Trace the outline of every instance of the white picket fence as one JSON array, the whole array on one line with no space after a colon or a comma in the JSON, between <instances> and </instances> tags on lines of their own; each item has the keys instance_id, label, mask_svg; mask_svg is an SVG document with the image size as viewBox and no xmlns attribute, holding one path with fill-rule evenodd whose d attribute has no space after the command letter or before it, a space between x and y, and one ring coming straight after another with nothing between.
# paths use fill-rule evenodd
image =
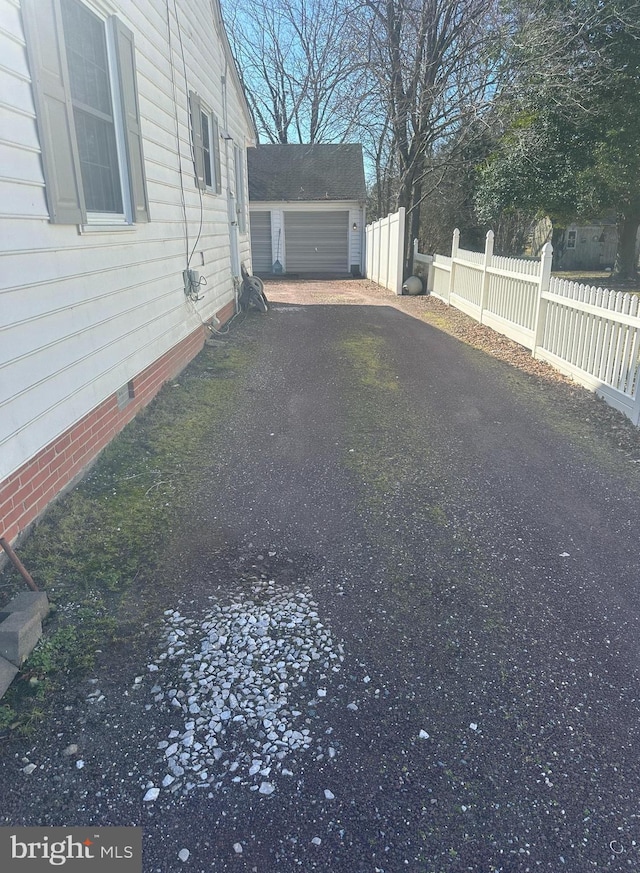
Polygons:
<instances>
[{"instance_id":1,"label":"white picket fence","mask_svg":"<svg viewBox=\"0 0 640 873\"><path fill-rule=\"evenodd\" d=\"M455 230L451 256L420 254L414 242L414 261L429 264L428 290L435 296L530 349L535 357L546 361L599 395L630 418L636 426L640 424L640 298L636 295L583 285L551 277L552 248L550 243L545 244L540 259L520 259L493 256L493 233L488 231L484 253L473 252L459 248L459 231Z\"/></svg>"},{"instance_id":2,"label":"white picket fence","mask_svg":"<svg viewBox=\"0 0 640 873\"><path fill-rule=\"evenodd\" d=\"M365 231L366 255L366 267L365 276L374 282L392 291L398 295L402 295L403 273L403 255L405 220L405 210L402 206L397 212L366 226Z\"/></svg>"}]
</instances>

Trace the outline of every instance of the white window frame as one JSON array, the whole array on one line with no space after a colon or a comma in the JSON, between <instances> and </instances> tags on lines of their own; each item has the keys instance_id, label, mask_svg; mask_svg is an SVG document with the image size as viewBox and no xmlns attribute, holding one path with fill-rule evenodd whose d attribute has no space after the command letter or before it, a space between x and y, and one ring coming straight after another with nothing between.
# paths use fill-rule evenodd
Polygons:
<instances>
[{"instance_id":1,"label":"white window frame","mask_svg":"<svg viewBox=\"0 0 640 873\"><path fill-rule=\"evenodd\" d=\"M85 8L101 21L104 33L107 55L108 71L112 113L113 117L119 184L123 209L121 213L91 211L87 208L85 197L86 227L131 225L133 221L133 213L130 192L128 169L126 159L126 150L124 128L122 116L121 87L117 73L117 66L114 28L110 24L106 16L92 5L80 0L73 0Z\"/></svg>"},{"instance_id":2,"label":"white window frame","mask_svg":"<svg viewBox=\"0 0 640 873\"><path fill-rule=\"evenodd\" d=\"M189 109L191 125L191 133L194 167L194 178L196 186L200 191L218 195L222 193L222 176L219 139L220 137L218 120L215 114L201 98L197 92L189 91ZM211 185L207 184L205 172L206 157L204 149L203 134L203 119L207 119L207 129L209 136L209 161L208 165L211 173Z\"/></svg>"},{"instance_id":3,"label":"white window frame","mask_svg":"<svg viewBox=\"0 0 640 873\"><path fill-rule=\"evenodd\" d=\"M214 140L215 132L215 123L214 114L210 111L206 105L201 105L201 114L204 127L204 121L206 118L207 127L207 131L209 139L209 145L208 160L205 152L205 162L209 170L211 182L206 184L206 190L210 193L216 193L218 183L216 170Z\"/></svg>"},{"instance_id":4,"label":"white window frame","mask_svg":"<svg viewBox=\"0 0 640 873\"><path fill-rule=\"evenodd\" d=\"M117 76L115 37L114 29L108 26L108 22L103 19L105 30L108 60L117 154L123 205L124 209L121 221L113 220L109 223L133 224L133 212L130 191L129 170L126 158L126 141L120 100L116 101L115 96L121 97L120 90L121 86ZM88 213L88 224L106 223L98 213Z\"/></svg>"}]
</instances>

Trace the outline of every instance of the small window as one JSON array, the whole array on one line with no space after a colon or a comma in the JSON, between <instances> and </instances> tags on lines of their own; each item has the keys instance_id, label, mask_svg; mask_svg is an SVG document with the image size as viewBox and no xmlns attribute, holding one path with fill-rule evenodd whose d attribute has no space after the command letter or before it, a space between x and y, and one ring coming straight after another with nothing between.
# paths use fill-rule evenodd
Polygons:
<instances>
[{"instance_id":1,"label":"small window","mask_svg":"<svg viewBox=\"0 0 640 873\"><path fill-rule=\"evenodd\" d=\"M216 117L204 107L200 98L195 92L189 92L189 99L191 120L193 155L196 185L201 190L208 190L220 193L222 189L218 123Z\"/></svg>"},{"instance_id":2,"label":"small window","mask_svg":"<svg viewBox=\"0 0 640 873\"><path fill-rule=\"evenodd\" d=\"M567 249L575 249L576 245L577 231L573 230L569 230L567 234L567 246L566 244Z\"/></svg>"},{"instance_id":3,"label":"small window","mask_svg":"<svg viewBox=\"0 0 640 873\"><path fill-rule=\"evenodd\" d=\"M203 150L204 156L204 174L206 186L209 188L213 187L212 157L211 146L211 120L209 115L205 112L201 112Z\"/></svg>"}]
</instances>

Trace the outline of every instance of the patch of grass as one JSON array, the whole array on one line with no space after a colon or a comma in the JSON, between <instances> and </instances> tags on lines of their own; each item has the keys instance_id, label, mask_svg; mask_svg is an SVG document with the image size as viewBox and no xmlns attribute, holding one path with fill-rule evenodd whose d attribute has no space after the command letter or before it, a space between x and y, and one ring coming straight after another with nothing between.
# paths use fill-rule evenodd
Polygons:
<instances>
[{"instance_id":1,"label":"patch of grass","mask_svg":"<svg viewBox=\"0 0 640 873\"><path fill-rule=\"evenodd\" d=\"M398 384L397 377L385 357L386 344L383 338L362 331L343 338L339 345L340 350L348 357L352 369L356 376L363 386L379 390L394 391L398 390Z\"/></svg>"},{"instance_id":2,"label":"patch of grass","mask_svg":"<svg viewBox=\"0 0 640 873\"><path fill-rule=\"evenodd\" d=\"M238 399L238 385L252 361L252 347L247 343L222 349L207 346L178 378L164 387L154 401L106 448L88 476L74 490L56 503L20 549L20 556L38 584L47 593L54 607L42 638L4 698L0 728L20 722L23 727L33 724L64 676L86 672L94 663L95 651L107 646L119 637L119 611L133 585L144 588L161 559L163 544L176 517L187 509L204 468L211 464L211 445ZM0 577L4 591L22 590L24 584L10 565Z\"/></svg>"},{"instance_id":3,"label":"patch of grass","mask_svg":"<svg viewBox=\"0 0 640 873\"><path fill-rule=\"evenodd\" d=\"M16 722L18 717L16 711L5 703L0 705L0 732L11 727Z\"/></svg>"}]
</instances>

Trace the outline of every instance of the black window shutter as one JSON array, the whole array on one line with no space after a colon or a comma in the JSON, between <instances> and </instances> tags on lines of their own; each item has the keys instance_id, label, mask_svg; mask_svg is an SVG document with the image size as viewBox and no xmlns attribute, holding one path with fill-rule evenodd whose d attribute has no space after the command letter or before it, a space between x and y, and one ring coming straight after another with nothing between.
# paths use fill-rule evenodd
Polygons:
<instances>
[{"instance_id":1,"label":"black window shutter","mask_svg":"<svg viewBox=\"0 0 640 873\"><path fill-rule=\"evenodd\" d=\"M199 97L195 92L189 91L189 101L191 120L193 151L196 186L202 190L206 190L206 183L204 165L204 153L202 131L201 102Z\"/></svg>"},{"instance_id":2,"label":"black window shutter","mask_svg":"<svg viewBox=\"0 0 640 873\"><path fill-rule=\"evenodd\" d=\"M215 187L216 193L220 194L222 190L221 169L220 146L220 138L218 122L214 115L212 124L213 130L213 149L215 173Z\"/></svg>"},{"instance_id":3,"label":"black window shutter","mask_svg":"<svg viewBox=\"0 0 640 873\"><path fill-rule=\"evenodd\" d=\"M86 218L69 85L59 0L22 0L22 10L40 143L47 202L51 222L65 224L85 224Z\"/></svg>"},{"instance_id":4,"label":"black window shutter","mask_svg":"<svg viewBox=\"0 0 640 873\"><path fill-rule=\"evenodd\" d=\"M134 35L116 16L112 16L110 25L114 28L117 53L121 103L125 134L127 154L127 164L134 222L149 222L149 208L144 168L143 142L140 121L139 105L136 82Z\"/></svg>"}]
</instances>

